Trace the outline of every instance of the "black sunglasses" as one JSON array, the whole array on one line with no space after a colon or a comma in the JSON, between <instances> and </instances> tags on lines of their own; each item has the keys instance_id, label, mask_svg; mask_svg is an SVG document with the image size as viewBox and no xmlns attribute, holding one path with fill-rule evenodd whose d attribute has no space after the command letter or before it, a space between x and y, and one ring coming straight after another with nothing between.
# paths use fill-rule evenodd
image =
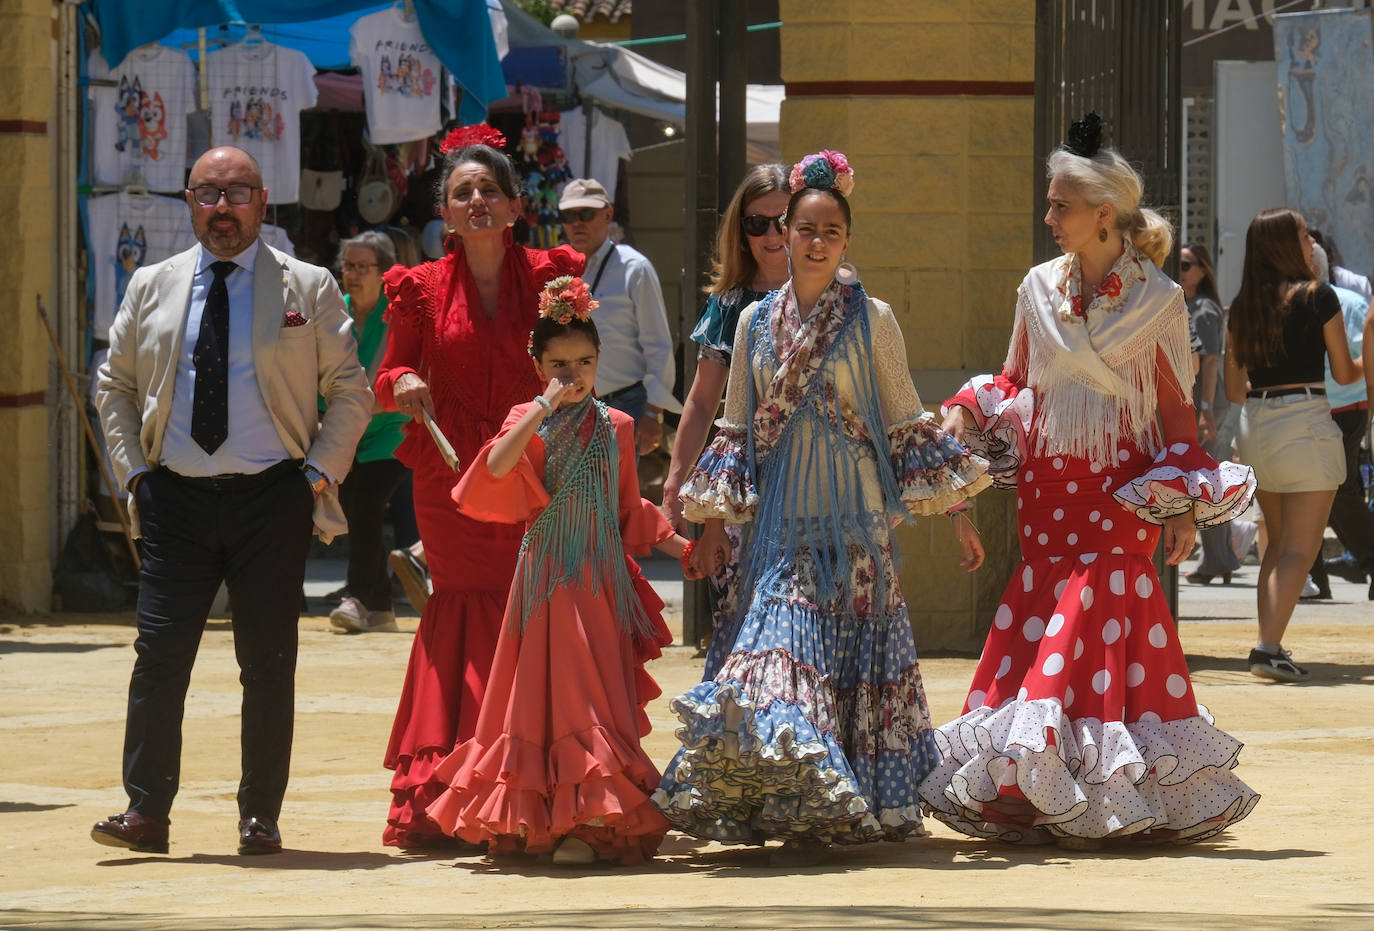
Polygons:
<instances>
[{"instance_id":1,"label":"black sunglasses","mask_svg":"<svg viewBox=\"0 0 1374 931\"><path fill-rule=\"evenodd\" d=\"M563 223L570 223L576 220L586 223L592 221L595 217L599 215L604 208L588 207L569 209L560 211L560 218Z\"/></svg>"},{"instance_id":2,"label":"black sunglasses","mask_svg":"<svg viewBox=\"0 0 1374 931\"><path fill-rule=\"evenodd\" d=\"M1186 260L1180 261L1180 270L1185 272L1190 270L1193 267L1194 263Z\"/></svg>"},{"instance_id":3,"label":"black sunglasses","mask_svg":"<svg viewBox=\"0 0 1374 931\"><path fill-rule=\"evenodd\" d=\"M780 234L784 233L783 223L786 213L775 216L771 216L756 214L752 214L742 217L741 224L743 229L747 236L754 237L760 237L766 235L770 225Z\"/></svg>"}]
</instances>

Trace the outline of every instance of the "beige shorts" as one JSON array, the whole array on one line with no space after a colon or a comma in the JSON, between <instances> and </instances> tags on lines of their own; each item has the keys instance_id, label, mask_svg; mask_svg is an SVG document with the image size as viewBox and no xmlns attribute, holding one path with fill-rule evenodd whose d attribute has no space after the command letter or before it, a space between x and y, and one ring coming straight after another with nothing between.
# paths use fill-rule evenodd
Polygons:
<instances>
[{"instance_id":1,"label":"beige shorts","mask_svg":"<svg viewBox=\"0 0 1374 931\"><path fill-rule=\"evenodd\" d=\"M1241 460L1253 468L1259 489L1268 492L1291 492L1335 490L1345 478L1346 465L1341 431L1332 419L1328 400L1323 396L1308 397L1298 394L1279 397L1246 399L1236 437L1237 449Z\"/></svg>"}]
</instances>

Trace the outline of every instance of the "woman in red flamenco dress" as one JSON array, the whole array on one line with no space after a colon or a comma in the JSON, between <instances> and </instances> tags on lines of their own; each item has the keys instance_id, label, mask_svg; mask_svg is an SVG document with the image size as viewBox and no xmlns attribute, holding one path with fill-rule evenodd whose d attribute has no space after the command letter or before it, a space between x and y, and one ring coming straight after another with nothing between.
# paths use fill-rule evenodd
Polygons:
<instances>
[{"instance_id":1,"label":"woman in red flamenco dress","mask_svg":"<svg viewBox=\"0 0 1374 931\"><path fill-rule=\"evenodd\" d=\"M452 495L462 513L478 519L523 524L526 530L487 690L473 736L439 764L435 773L451 787L427 811L443 829L470 843L486 843L491 857L549 854L557 864L587 864L599 860L634 864L653 856L669 825L649 799L660 775L639 744L650 728L644 705L660 692L642 666L672 640L661 616L662 604L626 552L645 553L653 546L680 558L689 548L652 503L639 496L634 421L592 397L599 345L586 286L576 278L550 281L546 313L531 335L531 350L548 385L533 401L514 406L499 435L484 447Z\"/></svg>"},{"instance_id":2,"label":"woman in red flamenco dress","mask_svg":"<svg viewBox=\"0 0 1374 931\"><path fill-rule=\"evenodd\" d=\"M474 733L521 540L519 527L481 522L459 514L450 495L458 477L445 462L420 419L428 411L452 444L462 469L470 465L513 405L538 393L540 383L525 347L538 313L538 293L548 279L581 272L585 259L567 246L544 252L514 245L508 225L519 214L519 183L509 160L498 149L505 141L464 128L450 135L442 178L440 212L450 233L445 258L410 269L394 268L384 277L390 338L374 389L381 407L413 415L396 456L414 470L414 505L434 590L424 610L414 641L384 765L394 771L385 845L419 848L450 841L423 812L447 786L434 777L434 765Z\"/></svg>"},{"instance_id":3,"label":"woman in red flamenco dress","mask_svg":"<svg viewBox=\"0 0 1374 931\"><path fill-rule=\"evenodd\" d=\"M1189 554L1197 528L1224 523L1245 509L1255 485L1248 467L1213 460L1196 445L1195 416L1185 387L1192 379L1186 309L1181 289L1157 268L1172 247L1172 232L1161 216L1140 206L1141 179L1117 152L1101 145L1101 126L1093 113L1072 127L1069 143L1051 155L1047 222L1065 255L1031 269L1019 289L1011 348L1001 376L976 378L946 404L945 428L988 457L1000 484L1016 487L1022 557L996 613L961 716L935 731L943 761L920 785L923 810L962 833L1017 843L1054 843L1073 849L1099 849L1107 839L1186 844L1212 836L1248 815L1259 797L1233 773L1242 744L1217 728L1194 694L1183 652L1151 559L1162 533L1170 565Z\"/></svg>"}]
</instances>

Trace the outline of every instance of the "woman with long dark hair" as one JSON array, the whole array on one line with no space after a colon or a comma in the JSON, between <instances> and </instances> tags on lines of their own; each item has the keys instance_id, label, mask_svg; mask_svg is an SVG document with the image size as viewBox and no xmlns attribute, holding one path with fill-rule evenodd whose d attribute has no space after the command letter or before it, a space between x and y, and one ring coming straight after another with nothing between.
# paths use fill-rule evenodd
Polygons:
<instances>
[{"instance_id":1,"label":"woman with long dark hair","mask_svg":"<svg viewBox=\"0 0 1374 931\"><path fill-rule=\"evenodd\" d=\"M981 565L984 551L976 530L961 509L967 499L988 485L985 463L945 435L919 401L907 366L904 341L891 307L867 294L843 258L850 242L852 170L842 153L825 151L807 157L792 169L786 228L793 275L784 286L743 310L735 334L723 426L681 489L688 519L706 524L692 557L698 571L712 570L732 549L723 525L744 524L737 606L714 675L673 701L683 747L667 768L654 800L675 828L695 836L742 844L774 836L786 843L772 855L779 866L814 862L823 846L903 839L922 830L915 787L937 760L907 607L898 583L892 526L909 516L950 514L967 570Z\"/></svg>"},{"instance_id":2,"label":"woman with long dark hair","mask_svg":"<svg viewBox=\"0 0 1374 931\"><path fill-rule=\"evenodd\" d=\"M1316 280L1312 262L1312 242L1303 217L1288 208L1276 208L1259 213L1250 224L1240 289L1231 305L1225 375L1226 392L1232 403L1245 404L1236 441L1241 458L1254 468L1269 540L1261 562L1257 589L1258 641L1248 660L1253 675L1285 682L1304 681L1310 674L1282 647L1282 639L1319 548L1336 489L1344 479L1346 467L1341 432L1332 419L1324 382L1324 360L1329 359L1332 377L1343 385L1364 377L1363 361L1351 359L1339 298L1328 284Z\"/></svg>"},{"instance_id":3,"label":"woman with long dark hair","mask_svg":"<svg viewBox=\"0 0 1374 931\"><path fill-rule=\"evenodd\" d=\"M684 532L683 504L678 492L704 448L721 403L730 370L735 331L742 310L785 283L789 274L784 223L789 195L786 166L771 163L756 166L746 173L721 218L709 284L704 288L707 298L691 337L698 347L696 372L684 405L663 490L663 512L676 530ZM707 579L714 629L727 623L731 614L731 593L738 570L738 549L733 560ZM718 648L708 652L704 677L712 677L719 663L722 644L712 632L712 644ZM731 530L731 544L736 548L741 538L737 528Z\"/></svg>"}]
</instances>

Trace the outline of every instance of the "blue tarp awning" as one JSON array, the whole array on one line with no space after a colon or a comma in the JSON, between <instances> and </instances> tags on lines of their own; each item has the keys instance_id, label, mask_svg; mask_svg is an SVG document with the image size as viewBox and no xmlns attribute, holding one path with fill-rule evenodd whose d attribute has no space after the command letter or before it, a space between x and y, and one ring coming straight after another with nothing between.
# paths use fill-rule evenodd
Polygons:
<instances>
[{"instance_id":1,"label":"blue tarp awning","mask_svg":"<svg viewBox=\"0 0 1374 931\"><path fill-rule=\"evenodd\" d=\"M349 27L361 16L394 4L379 4L374 0L165 0L153 14L146 0L87 0L101 31L101 53L112 68L140 45L163 41L178 45L195 42L195 29L216 27L206 37L220 37L218 27L223 24L261 23L267 41L303 51L317 68L349 68ZM427 42L462 89L459 117L464 124L485 120L488 104L507 96L506 84L491 27L486 0L414 0L418 21ZM232 40L242 38L242 25L222 37Z\"/></svg>"}]
</instances>

